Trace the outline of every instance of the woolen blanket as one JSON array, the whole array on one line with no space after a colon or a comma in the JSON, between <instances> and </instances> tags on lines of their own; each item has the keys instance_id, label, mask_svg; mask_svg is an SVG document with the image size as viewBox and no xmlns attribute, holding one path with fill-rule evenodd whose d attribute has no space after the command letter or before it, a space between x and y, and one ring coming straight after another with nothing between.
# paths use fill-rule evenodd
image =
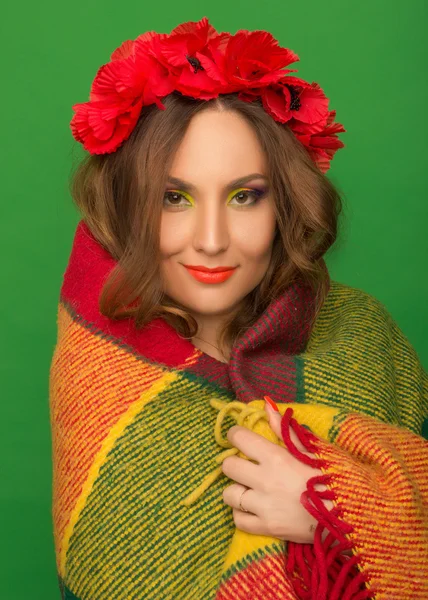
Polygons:
<instances>
[{"instance_id":1,"label":"woolen blanket","mask_svg":"<svg viewBox=\"0 0 428 600\"><path fill-rule=\"evenodd\" d=\"M395 600L428 599L428 477L428 445L421 432L428 415L428 377L413 347L382 304L368 293L329 279L329 292L313 327L308 325L314 305L310 289L298 281L271 303L258 320L233 347L229 363L223 363L195 348L160 317L137 331L130 319L114 321L99 314L98 300L103 284L116 261L97 242L84 222L79 221L60 292L57 321L58 335L51 362L49 383L53 454L53 522L57 571L63 599L94 600L251 600L353 600L367 598ZM222 489L232 483L221 471L221 462L227 454L239 452L226 441L227 428L237 422L287 448L294 456L322 470L323 476L311 479L300 501L318 520L314 544L300 544L243 532L235 527L231 508L223 502ZM268 393L280 407L283 439L278 440L269 426L262 397ZM300 453L289 437L293 429L309 453ZM321 499L331 497L335 508L328 512ZM327 485L323 493L316 482Z\"/></svg>"}]
</instances>

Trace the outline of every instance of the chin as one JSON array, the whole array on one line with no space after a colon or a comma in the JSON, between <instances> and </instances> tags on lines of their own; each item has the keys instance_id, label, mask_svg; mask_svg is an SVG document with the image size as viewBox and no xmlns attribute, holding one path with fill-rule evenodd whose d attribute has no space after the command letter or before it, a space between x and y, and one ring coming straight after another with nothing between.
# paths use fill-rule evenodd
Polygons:
<instances>
[{"instance_id":1,"label":"chin","mask_svg":"<svg viewBox=\"0 0 428 600\"><path fill-rule=\"evenodd\" d=\"M233 310L237 308L247 294L238 296L232 295L225 298L225 293L218 289L216 291L212 290L208 290L208 293L198 295L197 299L194 294L185 297L181 294L172 297L190 312L193 313L206 316L215 316L228 315Z\"/></svg>"}]
</instances>

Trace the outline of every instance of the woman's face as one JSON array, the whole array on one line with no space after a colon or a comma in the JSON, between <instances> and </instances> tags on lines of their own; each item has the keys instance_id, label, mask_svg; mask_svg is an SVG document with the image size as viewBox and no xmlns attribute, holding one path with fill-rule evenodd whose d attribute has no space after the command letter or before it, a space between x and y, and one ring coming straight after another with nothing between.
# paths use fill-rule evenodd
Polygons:
<instances>
[{"instance_id":1,"label":"woman's face","mask_svg":"<svg viewBox=\"0 0 428 600\"><path fill-rule=\"evenodd\" d=\"M227 316L261 281L269 265L276 226L274 203L269 191L269 183L265 177L265 158L256 135L248 123L235 112L220 112L206 109L193 118L173 161L165 191L161 221L160 243L162 258L161 268L165 284L164 292L174 300L185 306L203 328L204 319L211 320L216 317ZM211 268L228 266L237 267L229 278L219 283L207 283L196 280L184 265L200 265ZM250 179L238 184L233 181L249 175Z\"/></svg>"}]
</instances>

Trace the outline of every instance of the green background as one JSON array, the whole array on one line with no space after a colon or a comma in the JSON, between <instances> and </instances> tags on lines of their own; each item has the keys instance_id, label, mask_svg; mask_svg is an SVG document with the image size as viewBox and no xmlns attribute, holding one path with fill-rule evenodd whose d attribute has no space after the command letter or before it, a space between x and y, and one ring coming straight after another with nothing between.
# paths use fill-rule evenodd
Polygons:
<instances>
[{"instance_id":1,"label":"green background","mask_svg":"<svg viewBox=\"0 0 428 600\"><path fill-rule=\"evenodd\" d=\"M14 3L2 10L1 37L3 43L2 94L2 197L1 244L3 291L0 296L2 320L2 388L0 513L1 517L0 598L7 600L58 600L51 522L51 446L48 403L48 372L56 337L56 314L59 291L79 216L73 207L67 186L72 164L82 156L81 147L73 140L69 127L74 103L87 101L90 86L99 66L109 61L110 53L126 39L133 39L148 29L168 33L179 23L207 16L217 31L265 29L300 56L298 76L321 84L347 133L340 135L347 147L337 152L328 175L344 193L345 212L342 218L340 240L326 258L332 278L367 291L383 302L410 340L427 369L428 365L427 317L428 282L426 264L428 256L427 215L427 116L426 43L427 5L424 0L353 2L343 0L292 2L282 0L202 3L166 1L155 3L78 0L69 5L47 0L42 3Z\"/></svg>"}]
</instances>

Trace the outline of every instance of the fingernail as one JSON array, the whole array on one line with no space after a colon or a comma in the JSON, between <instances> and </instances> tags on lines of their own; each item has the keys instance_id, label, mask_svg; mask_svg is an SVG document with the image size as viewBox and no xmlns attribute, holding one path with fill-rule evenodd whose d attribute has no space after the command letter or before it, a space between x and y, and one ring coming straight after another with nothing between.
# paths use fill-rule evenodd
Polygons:
<instances>
[{"instance_id":1,"label":"fingernail","mask_svg":"<svg viewBox=\"0 0 428 600\"><path fill-rule=\"evenodd\" d=\"M267 403L274 411L279 412L279 410L276 404L269 396L265 395L264 398L264 399Z\"/></svg>"}]
</instances>

